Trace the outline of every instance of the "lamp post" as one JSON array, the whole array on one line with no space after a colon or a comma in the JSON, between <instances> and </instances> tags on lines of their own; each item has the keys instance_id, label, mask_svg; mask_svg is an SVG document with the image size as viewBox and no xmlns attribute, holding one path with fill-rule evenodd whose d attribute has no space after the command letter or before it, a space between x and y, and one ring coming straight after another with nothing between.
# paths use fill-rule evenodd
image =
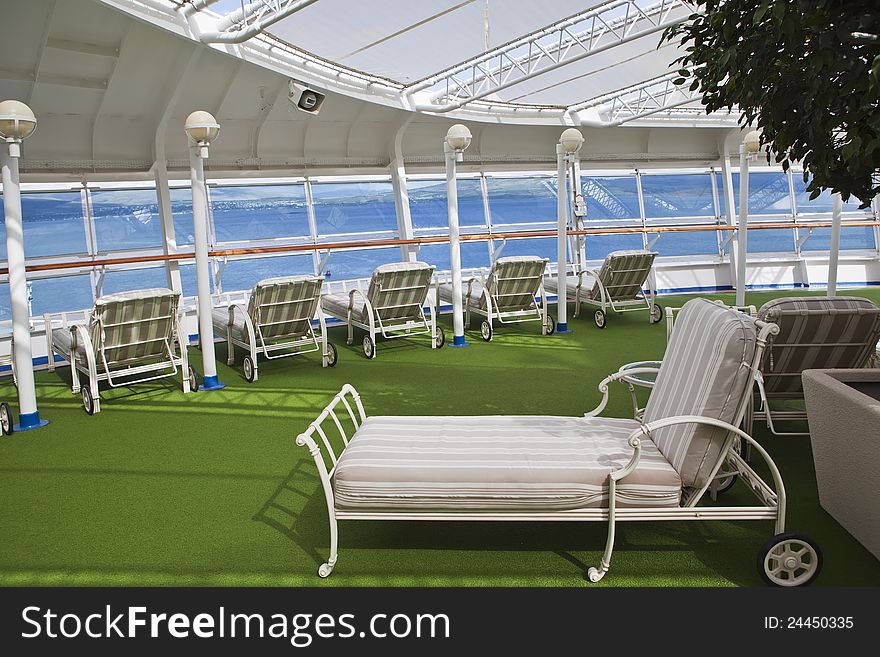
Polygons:
<instances>
[{"instance_id":1,"label":"lamp post","mask_svg":"<svg viewBox=\"0 0 880 657\"><path fill-rule=\"evenodd\" d=\"M208 210L203 160L208 158L208 146L219 134L220 126L210 113L203 111L195 111L188 116L185 123L185 130L191 142L190 148L191 187L193 202L193 213L198 302L199 343L201 348L203 365L204 380L200 390L215 390L224 388L225 384L220 382L217 374L213 335L209 265L208 261L207 220Z\"/></svg>"},{"instance_id":2,"label":"lamp post","mask_svg":"<svg viewBox=\"0 0 880 657\"><path fill-rule=\"evenodd\" d=\"M833 208L831 234L829 249L829 264L827 280L827 295L831 297L836 296L840 242L842 205L842 196L838 193L834 193L833 198Z\"/></svg>"},{"instance_id":3,"label":"lamp post","mask_svg":"<svg viewBox=\"0 0 880 657\"><path fill-rule=\"evenodd\" d=\"M562 132L556 148L557 156L557 218L558 222L557 237L557 313L556 333L570 333L567 324L567 233L569 210L567 191L567 165L571 164L573 170L577 154L584 143L584 139L580 131L574 128L569 128ZM571 185L575 184L573 175ZM579 190L572 190L575 194Z\"/></svg>"},{"instance_id":4,"label":"lamp post","mask_svg":"<svg viewBox=\"0 0 880 657\"><path fill-rule=\"evenodd\" d=\"M456 178L456 163L463 160L463 153L470 144L472 136L468 128L461 124L455 124L449 128L444 141L445 164L447 181L448 217L450 241L450 265L453 290L452 294L453 302L453 336L452 347L464 347L468 344L465 340L462 301L462 286L457 187Z\"/></svg>"},{"instance_id":5,"label":"lamp post","mask_svg":"<svg viewBox=\"0 0 880 657\"><path fill-rule=\"evenodd\" d=\"M737 236L736 291L736 306L745 306L745 291L748 221L748 196L749 158L760 152L760 133L756 129L746 134L739 148L740 164L740 207Z\"/></svg>"},{"instance_id":6,"label":"lamp post","mask_svg":"<svg viewBox=\"0 0 880 657\"><path fill-rule=\"evenodd\" d=\"M0 164L2 168L2 184L6 231L8 274L13 326L13 361L16 375L19 406L19 422L13 429L20 431L37 428L47 425L49 421L41 419L37 407L33 369L23 235L19 172L19 159L21 155L21 143L35 131L37 121L31 109L23 103L14 100L0 101L0 137L5 143L5 148L0 149Z\"/></svg>"}]
</instances>

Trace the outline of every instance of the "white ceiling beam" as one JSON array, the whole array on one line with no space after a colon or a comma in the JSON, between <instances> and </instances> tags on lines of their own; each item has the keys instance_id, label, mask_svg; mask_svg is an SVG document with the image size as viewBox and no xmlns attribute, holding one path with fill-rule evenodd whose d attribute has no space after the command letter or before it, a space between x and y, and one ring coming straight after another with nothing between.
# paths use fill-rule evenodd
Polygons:
<instances>
[{"instance_id":1,"label":"white ceiling beam","mask_svg":"<svg viewBox=\"0 0 880 657\"><path fill-rule=\"evenodd\" d=\"M44 21L44 29L41 38L33 71L32 84L30 87L25 103L30 106L37 83L39 79L40 71L46 47L48 42L55 11L57 0L52 0L47 7L46 17Z\"/></svg>"},{"instance_id":2,"label":"white ceiling beam","mask_svg":"<svg viewBox=\"0 0 880 657\"><path fill-rule=\"evenodd\" d=\"M200 40L204 43L242 43L265 31L269 26L313 4L318 0L255 0L241 8L233 11L220 18L212 30L201 31Z\"/></svg>"},{"instance_id":3,"label":"white ceiling beam","mask_svg":"<svg viewBox=\"0 0 880 657\"><path fill-rule=\"evenodd\" d=\"M91 43L53 37L49 37L46 42L46 47L54 49L112 58L118 57L120 51L119 47Z\"/></svg>"},{"instance_id":4,"label":"white ceiling beam","mask_svg":"<svg viewBox=\"0 0 880 657\"><path fill-rule=\"evenodd\" d=\"M414 84L405 89L407 94L415 97L416 109L427 112L446 113L512 86L617 46L660 31L679 23L698 10L692 3L685 0L662 0L643 8L637 0L612 0L601 5L553 24Z\"/></svg>"},{"instance_id":5,"label":"white ceiling beam","mask_svg":"<svg viewBox=\"0 0 880 657\"><path fill-rule=\"evenodd\" d=\"M259 160L259 144L261 135L266 122L281 93L282 89L286 89L288 85L286 80L281 80L272 88L267 90L263 88L263 95L261 99L262 104L254 127L252 141L252 157Z\"/></svg>"},{"instance_id":6,"label":"white ceiling beam","mask_svg":"<svg viewBox=\"0 0 880 657\"><path fill-rule=\"evenodd\" d=\"M124 46L128 30L128 24L126 24L118 46L112 50L115 52L113 65L102 94L92 125L92 133L91 146L92 160L97 160L96 152L97 132L99 123L101 119L104 105L110 85L111 85L118 67L119 59L118 55Z\"/></svg>"},{"instance_id":7,"label":"white ceiling beam","mask_svg":"<svg viewBox=\"0 0 880 657\"><path fill-rule=\"evenodd\" d=\"M107 84L106 79L100 78L90 78L73 76L59 75L38 74L31 70L24 70L4 69L0 68L0 80L39 82L42 84L48 84L80 88L103 90Z\"/></svg>"}]
</instances>

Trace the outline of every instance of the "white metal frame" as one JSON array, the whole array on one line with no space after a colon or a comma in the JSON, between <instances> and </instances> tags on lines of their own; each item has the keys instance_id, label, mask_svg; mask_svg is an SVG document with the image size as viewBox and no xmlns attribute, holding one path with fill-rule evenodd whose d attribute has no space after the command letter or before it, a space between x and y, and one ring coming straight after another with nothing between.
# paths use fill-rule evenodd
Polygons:
<instances>
[{"instance_id":1,"label":"white metal frame","mask_svg":"<svg viewBox=\"0 0 880 657\"><path fill-rule=\"evenodd\" d=\"M331 574L338 560L338 520L488 521L608 521L608 534L605 548L599 567L591 567L588 572L591 582L598 582L610 568L617 521L688 520L775 520L775 535L785 531L786 495L781 474L767 451L748 434L736 426L742 421L750 396L747 389L739 400L735 422L731 424L709 417L687 415L664 418L642 425L629 436L628 443L633 452L627 465L609 475L609 507L540 512L406 511L347 511L336 508L332 480L338 460L354 436L348 436L342 422L351 422L356 432L367 418L360 395L352 385L346 383L305 431L297 436L296 444L307 448L315 461L325 498L330 526L330 558L319 567L318 574L324 578ZM711 475L701 489L684 491L680 507L674 508L616 508L616 484L637 468L641 453L641 441L647 439L658 429L681 424L701 424L721 428L728 432L727 439L714 464ZM716 507L697 507L715 479L732 475L742 477L760 504L756 506ZM768 485L738 453L740 443L750 446L763 458L771 474L773 485ZM757 370L768 336L778 331L777 325L758 322L757 350L748 366L753 373ZM599 415L607 405L610 383L622 379L624 375L619 372L601 380L599 390L603 396L598 406L585 415L591 417ZM331 442L331 436L323 426L330 419L343 444L338 455ZM344 409L341 418L336 409L341 405ZM637 374L642 370L634 369L629 374Z\"/></svg>"},{"instance_id":2,"label":"white metal frame","mask_svg":"<svg viewBox=\"0 0 880 657\"><path fill-rule=\"evenodd\" d=\"M312 316L303 315L285 320L285 323L300 320L309 320L307 332L297 335L292 335L283 341L267 344L261 330L270 323L254 323L248 312L248 301L251 291L239 291L221 294L215 297L214 308L228 308L228 318L226 326L227 353L227 364L231 366L235 364L235 346L239 347L248 351L253 368L253 377L250 381L257 381L259 368L258 358L260 354L268 360L272 360L320 351L322 355L322 367L328 367L330 363L325 318L319 302L316 309L316 316L319 329L316 333ZM236 338L232 329L238 316L241 318L247 342ZM304 299L283 303L300 305L311 303L315 299Z\"/></svg>"},{"instance_id":3,"label":"white metal frame","mask_svg":"<svg viewBox=\"0 0 880 657\"><path fill-rule=\"evenodd\" d=\"M631 299L624 299L614 300L613 295L609 289L601 280L599 276L599 270L593 269L586 269L576 272L578 279L574 300L575 305L574 318L579 316L581 303L599 309L605 314L609 309L616 313L648 310L649 314L649 321L654 322L653 315L656 297L655 290L650 287L647 276L641 287L641 296L637 296ZM585 274L593 277L595 283L599 288L600 296L598 300L587 298L582 290ZM631 270L616 270L620 272L625 272Z\"/></svg>"},{"instance_id":4,"label":"white metal frame","mask_svg":"<svg viewBox=\"0 0 880 657\"><path fill-rule=\"evenodd\" d=\"M187 350L188 339L181 329L179 306L175 311L171 339L163 338L167 359L139 364L135 358L120 362L108 361L104 349L96 351L89 334L91 310L53 313L43 315L47 345L48 369L51 373L56 367L54 354L59 354L71 367L71 391L78 395L82 389L79 373L86 375L94 413L100 412L100 396L99 383L106 380L111 387L125 387L139 383L175 376L180 372L184 394L191 392L190 373ZM71 347L69 352L61 345L54 343L53 330L59 328L71 331ZM82 344L85 352L85 362L77 355L77 344ZM131 346L145 342L131 342ZM136 321L153 321L160 318Z\"/></svg>"}]
</instances>

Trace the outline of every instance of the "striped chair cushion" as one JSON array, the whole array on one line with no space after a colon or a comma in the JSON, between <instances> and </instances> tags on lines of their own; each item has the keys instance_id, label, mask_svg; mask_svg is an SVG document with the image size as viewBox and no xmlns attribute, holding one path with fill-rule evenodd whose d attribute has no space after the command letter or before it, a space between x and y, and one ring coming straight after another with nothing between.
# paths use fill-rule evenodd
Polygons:
<instances>
[{"instance_id":1,"label":"striped chair cushion","mask_svg":"<svg viewBox=\"0 0 880 657\"><path fill-rule=\"evenodd\" d=\"M320 301L322 309L326 315L340 319L344 322L348 321L349 294L326 294L322 296ZM362 323L367 323L367 318L364 311L365 307L362 296L355 295L354 300L354 306L352 312L352 320Z\"/></svg>"},{"instance_id":2,"label":"striped chair cushion","mask_svg":"<svg viewBox=\"0 0 880 657\"><path fill-rule=\"evenodd\" d=\"M293 276L260 280L252 291L248 307L248 313L255 327L259 328L265 340L273 341L306 335L310 328L310 323L315 314L319 302L323 278L312 276Z\"/></svg>"},{"instance_id":3,"label":"striped chair cushion","mask_svg":"<svg viewBox=\"0 0 880 657\"><path fill-rule=\"evenodd\" d=\"M762 320L775 323L781 328L779 334L772 337L764 356L761 369L767 395L779 398L801 398L803 394L801 373L807 369L833 369L866 367L873 356L880 334L880 308L867 299L856 297L786 297L772 300L761 307L757 316Z\"/></svg>"},{"instance_id":4,"label":"striped chair cushion","mask_svg":"<svg viewBox=\"0 0 880 657\"><path fill-rule=\"evenodd\" d=\"M607 291L613 301L633 299L641 290L649 274L655 258L657 254L646 250L621 250L612 252L607 255L599 272L599 277ZM601 295L597 281L587 298L600 299Z\"/></svg>"},{"instance_id":5,"label":"striped chair cushion","mask_svg":"<svg viewBox=\"0 0 880 657\"><path fill-rule=\"evenodd\" d=\"M547 261L536 256L511 256L496 259L487 279L486 285L498 310L502 312L523 310L534 306L534 300L545 273ZM486 309L485 297L481 295L479 306L482 311Z\"/></svg>"},{"instance_id":6,"label":"striped chair cushion","mask_svg":"<svg viewBox=\"0 0 880 657\"><path fill-rule=\"evenodd\" d=\"M148 360L167 356L164 345L172 339L180 295L167 288L152 288L103 296L96 300L89 322L89 333L96 353L103 351L109 364L123 363L138 360Z\"/></svg>"},{"instance_id":7,"label":"striped chair cushion","mask_svg":"<svg viewBox=\"0 0 880 657\"><path fill-rule=\"evenodd\" d=\"M634 420L543 416L513 416L391 417L373 416L364 422L338 461L334 476L335 503L338 509L411 510L464 510L545 511L607 506L607 479L610 472L625 466L633 453L626 440L640 426ZM618 484L619 506L678 506L682 484L678 475L650 440L644 440L640 464L634 472Z\"/></svg>"},{"instance_id":8,"label":"striped chair cushion","mask_svg":"<svg viewBox=\"0 0 880 657\"><path fill-rule=\"evenodd\" d=\"M368 298L376 314L384 321L393 320L397 323L418 320L421 316L421 310L426 301L434 271L434 266L421 262L393 263L379 266L373 273L367 293Z\"/></svg>"},{"instance_id":9,"label":"striped chair cushion","mask_svg":"<svg viewBox=\"0 0 880 657\"><path fill-rule=\"evenodd\" d=\"M579 281L579 276L569 275L566 278L566 283L567 297L569 301L574 300ZM587 298L592 298L592 290L595 284L595 278L587 273L583 274L582 297ZM545 278L544 285L548 294L558 294L558 279L556 275L550 275Z\"/></svg>"},{"instance_id":10,"label":"striped chair cushion","mask_svg":"<svg viewBox=\"0 0 880 657\"><path fill-rule=\"evenodd\" d=\"M644 422L682 415L697 415L735 423L740 404L747 393L752 380L747 364L751 363L756 350L757 332L755 321L747 315L703 299L694 299L685 304L679 314L644 414ZM699 488L705 484L723 447L726 436L726 431L702 425L678 425L657 430L652 437L656 445L678 472L685 486Z\"/></svg>"}]
</instances>

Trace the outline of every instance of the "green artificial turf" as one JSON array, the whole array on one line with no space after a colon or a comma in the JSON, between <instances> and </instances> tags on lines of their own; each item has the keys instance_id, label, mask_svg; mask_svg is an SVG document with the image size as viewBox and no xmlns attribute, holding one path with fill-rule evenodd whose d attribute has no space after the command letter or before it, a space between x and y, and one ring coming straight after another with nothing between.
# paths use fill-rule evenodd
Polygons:
<instances>
[{"instance_id":1,"label":"green artificial turf","mask_svg":"<svg viewBox=\"0 0 880 657\"><path fill-rule=\"evenodd\" d=\"M218 372L227 389L184 395L173 381L105 391L101 413L89 418L69 389L68 368L36 374L41 414L52 422L47 428L0 438L0 585L60 585L583 586L586 567L597 564L605 539L605 523L342 522L340 526L340 558L332 577L322 581L315 572L328 553L327 511L311 456L293 441L346 381L359 388L368 414L581 414L598 403L597 382L625 362L661 358L665 344L665 325L649 326L644 312L610 317L606 330L597 330L587 310L571 322L572 334L540 337L536 324L499 328L492 343L483 343L475 330L468 333L470 348L431 350L424 340L380 342L377 360L366 361L357 345L345 347L343 328L330 330L340 354L337 368L323 369L315 355L260 364L260 381L246 384L238 367L225 366L225 346L217 345ZM626 523L619 526L612 568L601 586L714 586L761 585L755 565L758 548L773 534L770 521ZM839 586L880 585L880 564L819 507L808 438L759 437L777 460L789 494L789 529L806 532L822 546L826 563L818 584ZM631 417L630 398L623 387L615 387L606 415ZM724 496L724 503L750 503L750 493L739 483ZM0 399L16 399L8 378L0 388ZM749 293L748 302L760 305L774 294ZM663 305L681 305L687 297L666 297ZM880 289L857 292L880 302ZM191 349L191 362L200 370L200 352ZM731 302L731 295L710 295Z\"/></svg>"}]
</instances>

